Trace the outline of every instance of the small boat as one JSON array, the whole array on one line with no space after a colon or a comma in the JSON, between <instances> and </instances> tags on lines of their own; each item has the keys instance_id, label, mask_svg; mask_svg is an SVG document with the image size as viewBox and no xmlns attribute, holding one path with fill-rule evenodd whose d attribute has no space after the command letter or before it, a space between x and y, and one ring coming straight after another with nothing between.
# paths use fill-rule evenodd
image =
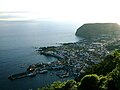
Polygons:
<instances>
[{"instance_id":1,"label":"small boat","mask_svg":"<svg viewBox=\"0 0 120 90\"><path fill-rule=\"evenodd\" d=\"M30 73L26 75L29 77L36 76L36 73Z\"/></svg>"},{"instance_id":2,"label":"small boat","mask_svg":"<svg viewBox=\"0 0 120 90\"><path fill-rule=\"evenodd\" d=\"M41 73L39 74L44 74L48 72L48 70L43 70L39 72Z\"/></svg>"},{"instance_id":3,"label":"small boat","mask_svg":"<svg viewBox=\"0 0 120 90\"><path fill-rule=\"evenodd\" d=\"M60 78L64 78L69 77L69 73L65 73L61 75L59 75Z\"/></svg>"}]
</instances>

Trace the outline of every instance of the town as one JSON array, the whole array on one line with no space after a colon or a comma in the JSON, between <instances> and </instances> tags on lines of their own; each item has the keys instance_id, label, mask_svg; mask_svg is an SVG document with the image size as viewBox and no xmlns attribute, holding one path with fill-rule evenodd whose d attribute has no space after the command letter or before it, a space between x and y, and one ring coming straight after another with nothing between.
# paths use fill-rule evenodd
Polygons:
<instances>
[{"instance_id":1,"label":"town","mask_svg":"<svg viewBox=\"0 0 120 90\"><path fill-rule=\"evenodd\" d=\"M74 77L78 76L82 73L84 73L86 68L90 67L92 65L100 63L104 58L104 57L110 53L110 49L108 50L108 46L109 47L109 49L112 44L112 47L116 45L120 46L120 40L116 38L112 39L107 36L105 37L102 37L104 36L98 38L90 40L83 39L77 42L73 43L65 43L59 46L41 47L37 50L38 54L45 55L47 57L52 57L57 58L57 61L50 62L46 63L42 63L34 64L30 65L27 69L26 72L15 75L12 75L8 78L14 80L15 79L28 76L35 76L37 74L44 74L48 72L56 72L52 74L54 74L61 78L69 77L74 76Z\"/></svg>"}]
</instances>

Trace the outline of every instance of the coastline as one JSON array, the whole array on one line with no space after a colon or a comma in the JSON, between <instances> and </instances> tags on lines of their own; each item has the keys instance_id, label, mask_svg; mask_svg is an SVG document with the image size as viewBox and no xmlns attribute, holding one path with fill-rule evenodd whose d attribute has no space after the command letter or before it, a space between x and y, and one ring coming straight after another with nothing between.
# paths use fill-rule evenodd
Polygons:
<instances>
[{"instance_id":1,"label":"coastline","mask_svg":"<svg viewBox=\"0 0 120 90\"><path fill-rule=\"evenodd\" d=\"M84 39L81 40L77 42L71 43L64 43L59 46L57 46L41 47L37 50L38 54L43 55L47 57L53 57L57 59L57 61L50 62L46 63L42 63L34 64L30 65L26 70L26 74L25 77L29 75L31 76L35 76L41 72L45 73L44 74L51 71L56 71L54 72L60 71L55 75L61 78L64 78L74 76L74 77L78 76L83 73L84 73L85 69L91 66L92 65L96 64L101 62L101 58L102 59L107 55L109 51L106 48L107 45L110 44L109 41L101 42L104 41L100 38L99 42L94 40L92 41L88 41ZM14 76L16 75L12 75L10 77Z\"/></svg>"},{"instance_id":2,"label":"coastline","mask_svg":"<svg viewBox=\"0 0 120 90\"><path fill-rule=\"evenodd\" d=\"M49 57L53 57L57 59L57 61L50 62L46 63L39 63L30 65L27 69L26 72L28 72L26 76L25 74L25 77L37 76L37 74L42 75L42 74L46 75L48 74L55 77L55 76L64 80L68 80L68 79L77 77L83 73L84 73L86 69L90 67L92 65L100 63L103 58L111 52L112 51L109 51L107 47L108 47L116 43L119 43L120 41L119 39L112 39L114 40L109 39L105 39L98 37L100 38L88 41L84 39L77 42L71 43L64 43L59 46L55 46L41 47L35 51L39 54L49 58ZM32 67L33 71L30 71L30 70ZM22 76L21 78L23 78ZM41 72L43 73L40 73ZM81 73L78 73L79 72Z\"/></svg>"},{"instance_id":3,"label":"coastline","mask_svg":"<svg viewBox=\"0 0 120 90\"><path fill-rule=\"evenodd\" d=\"M31 24L31 22L18 22L20 23L13 22L9 22L1 23L3 26L0 31L0 43L1 41L0 48L0 69L1 73L0 80L1 78L0 86L1 84L0 89L3 90L17 90L27 90L30 88L37 90L37 87L42 87L46 85L50 84L55 81L61 80L61 79L58 76L54 75L52 77L50 72L49 72L45 74L38 74L34 77L28 77L11 81L8 78L8 76L19 73L24 72L25 72L28 67L33 64L42 63L52 62L57 60L56 58L50 57L46 57L43 55L38 55L38 54L33 47L58 46L59 44L59 43L63 42L67 43L68 42L74 42L79 40L74 34L76 26L78 26L76 24L68 25L67 23L67 25L63 23L51 22L52 23L45 21L47 22L34 22L34 24ZM67 78L63 78L62 80L67 80ZM4 25L8 24L10 25L6 26ZM53 28L50 27L52 26Z\"/></svg>"}]
</instances>

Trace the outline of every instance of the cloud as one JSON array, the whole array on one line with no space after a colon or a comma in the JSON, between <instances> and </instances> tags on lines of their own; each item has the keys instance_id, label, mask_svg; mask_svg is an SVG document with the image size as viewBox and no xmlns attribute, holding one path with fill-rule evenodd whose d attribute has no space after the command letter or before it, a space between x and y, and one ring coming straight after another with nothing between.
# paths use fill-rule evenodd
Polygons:
<instances>
[{"instance_id":1,"label":"cloud","mask_svg":"<svg viewBox=\"0 0 120 90\"><path fill-rule=\"evenodd\" d=\"M120 22L120 15L119 10L120 6L119 3L120 1L118 0L0 0L0 11L4 11L2 12L0 12L0 20L6 20L4 19L10 20L15 19L24 20L22 19L29 20L29 19L36 20L40 20L38 19L47 20L53 20L60 21L58 20L68 21L89 22ZM27 11L29 12L26 12Z\"/></svg>"},{"instance_id":2,"label":"cloud","mask_svg":"<svg viewBox=\"0 0 120 90\"><path fill-rule=\"evenodd\" d=\"M27 13L29 11L3 11L1 12L0 13L1 14L6 14L19 13Z\"/></svg>"},{"instance_id":3,"label":"cloud","mask_svg":"<svg viewBox=\"0 0 120 90\"><path fill-rule=\"evenodd\" d=\"M21 12L16 11L12 12L0 12L0 21L13 20L26 20L26 17L22 14L28 13L26 12Z\"/></svg>"},{"instance_id":4,"label":"cloud","mask_svg":"<svg viewBox=\"0 0 120 90\"><path fill-rule=\"evenodd\" d=\"M19 18L21 17L10 15L6 15L2 14L4 15L0 14L0 19L11 18Z\"/></svg>"}]
</instances>

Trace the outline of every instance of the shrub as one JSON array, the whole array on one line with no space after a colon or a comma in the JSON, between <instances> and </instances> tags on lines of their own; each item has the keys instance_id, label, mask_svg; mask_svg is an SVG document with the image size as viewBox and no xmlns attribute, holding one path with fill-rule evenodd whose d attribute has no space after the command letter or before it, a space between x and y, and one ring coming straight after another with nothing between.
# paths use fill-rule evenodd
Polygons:
<instances>
[{"instance_id":1,"label":"shrub","mask_svg":"<svg viewBox=\"0 0 120 90\"><path fill-rule=\"evenodd\" d=\"M79 87L78 86L78 90L97 90L98 88L98 86L99 76L98 76L95 74L90 74L92 75L88 75L84 76L81 80L81 83Z\"/></svg>"}]
</instances>

